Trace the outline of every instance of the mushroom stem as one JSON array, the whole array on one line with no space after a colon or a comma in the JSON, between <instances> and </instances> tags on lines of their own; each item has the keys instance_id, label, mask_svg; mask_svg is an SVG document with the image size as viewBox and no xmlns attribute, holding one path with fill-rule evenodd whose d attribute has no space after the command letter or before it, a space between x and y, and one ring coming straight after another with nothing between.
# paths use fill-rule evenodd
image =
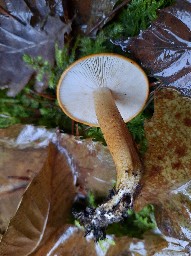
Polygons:
<instances>
[{"instance_id":1,"label":"mushroom stem","mask_svg":"<svg viewBox=\"0 0 191 256\"><path fill-rule=\"evenodd\" d=\"M110 89L103 87L99 87L94 93L94 101L96 113L100 127L102 131L108 147L113 158L114 162L116 166L117 176L116 190L125 190L128 194L132 195L140 179L142 167L138 154L136 150L131 136L122 118L116 105Z\"/></svg>"},{"instance_id":2,"label":"mushroom stem","mask_svg":"<svg viewBox=\"0 0 191 256\"><path fill-rule=\"evenodd\" d=\"M116 166L117 176L116 188L111 191L108 201L95 208L86 208L84 212L74 214L83 224L87 233L93 232L95 240L102 239L105 237L105 230L108 225L114 222L118 222L127 216L127 210L133 206L133 198L141 176L142 165L130 134L124 121L130 119L141 111L147 99L149 89L148 84L148 80L142 69L133 61L127 58L114 54L101 53L85 57L79 60L66 69L61 78L58 87L58 102L65 113L78 122L84 123L88 125L100 126ZM115 99L114 95L118 95L118 93L123 93L123 89L127 92L123 95L122 99ZM118 109L115 103L116 100L122 103ZM130 110L121 116L119 111ZM131 109L128 108L131 101ZM134 81L133 87L130 85ZM80 100L80 95L84 96ZM111 79L114 81L110 84ZM110 87L106 88L108 84Z\"/></svg>"},{"instance_id":3,"label":"mushroom stem","mask_svg":"<svg viewBox=\"0 0 191 256\"><path fill-rule=\"evenodd\" d=\"M113 98L112 93L108 88L101 87L94 92L94 98L95 108L99 124L116 166L117 178L116 190L110 197L108 201L102 204L95 209L87 208L84 213L75 214L77 218L79 218L84 225L87 234L93 231L94 237L96 241L105 238L105 230L108 225L112 223L121 221L127 214L127 210L132 207L134 193L139 182L141 175L142 165L130 134L118 110Z\"/></svg>"}]
</instances>

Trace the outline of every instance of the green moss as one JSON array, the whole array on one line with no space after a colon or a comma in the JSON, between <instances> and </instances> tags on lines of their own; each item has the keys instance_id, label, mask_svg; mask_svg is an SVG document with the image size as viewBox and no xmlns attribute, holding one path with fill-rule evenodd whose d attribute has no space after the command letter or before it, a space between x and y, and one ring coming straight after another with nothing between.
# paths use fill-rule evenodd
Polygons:
<instances>
[{"instance_id":1,"label":"green moss","mask_svg":"<svg viewBox=\"0 0 191 256\"><path fill-rule=\"evenodd\" d=\"M145 137L144 124L145 119L149 118L148 117L148 115L144 112L141 113L129 122L128 122L127 126L129 130L132 135L134 140L138 146L140 153L143 154L146 152L147 148L147 141Z\"/></svg>"},{"instance_id":2,"label":"green moss","mask_svg":"<svg viewBox=\"0 0 191 256\"><path fill-rule=\"evenodd\" d=\"M62 112L54 98L56 96L49 94L47 98L37 93L29 86L24 88L22 92L20 92L15 98L11 98L6 95L7 90L0 90L0 99L1 97L0 106L0 128L5 128L17 123L28 124L42 125L48 128L57 127L57 126L62 127L67 127L67 132L71 132L71 128L68 127L71 126L71 120ZM53 97L50 101L50 97Z\"/></svg>"},{"instance_id":3,"label":"green moss","mask_svg":"<svg viewBox=\"0 0 191 256\"><path fill-rule=\"evenodd\" d=\"M100 32L96 38L97 39L93 39L88 37L82 37L80 41L79 47L80 53L80 57L86 56L92 54L108 52L108 50L106 44L107 38L105 37L103 32Z\"/></svg>"},{"instance_id":4,"label":"green moss","mask_svg":"<svg viewBox=\"0 0 191 256\"><path fill-rule=\"evenodd\" d=\"M149 230L156 228L156 224L154 216L154 207L151 205L146 205L140 212L136 213L133 211L128 210L128 217L123 221L119 223L115 223L109 226L107 230L107 234L114 234L117 236L127 236L131 237L142 238L144 233Z\"/></svg>"},{"instance_id":5,"label":"green moss","mask_svg":"<svg viewBox=\"0 0 191 256\"><path fill-rule=\"evenodd\" d=\"M55 44L55 63L56 64L52 65L48 62L49 61L43 60L41 56L39 56L35 58L29 55L24 54L23 59L23 61L35 70L37 74L36 75L36 80L39 81L43 81L44 77L46 76L48 83L48 87L51 89L55 89L57 85L59 79L64 70L71 64L75 61L75 59L76 49L79 44L79 40L78 36L71 50L68 44L67 44L61 49L59 48L57 44Z\"/></svg>"},{"instance_id":6,"label":"green moss","mask_svg":"<svg viewBox=\"0 0 191 256\"><path fill-rule=\"evenodd\" d=\"M131 37L137 35L141 30L145 30L151 23L153 21L157 18L158 10L170 5L175 1L173 0L132 0L129 5L122 10L115 21L105 28L105 35L111 38L115 39L125 37Z\"/></svg>"}]
</instances>

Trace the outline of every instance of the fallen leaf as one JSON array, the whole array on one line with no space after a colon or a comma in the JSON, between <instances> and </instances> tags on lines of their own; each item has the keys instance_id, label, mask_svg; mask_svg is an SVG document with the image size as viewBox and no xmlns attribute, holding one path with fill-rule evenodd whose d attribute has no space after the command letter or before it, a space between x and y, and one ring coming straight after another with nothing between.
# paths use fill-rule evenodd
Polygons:
<instances>
[{"instance_id":1,"label":"fallen leaf","mask_svg":"<svg viewBox=\"0 0 191 256\"><path fill-rule=\"evenodd\" d=\"M31 125L21 126L23 125L15 125L7 129L0 129L0 234L4 233L7 227L10 220L14 215L18 206L20 200L25 190L29 183L36 174L40 171L47 156L47 147L49 143L50 139L53 139L54 133L46 130L45 128L35 127Z\"/></svg>"},{"instance_id":2,"label":"fallen leaf","mask_svg":"<svg viewBox=\"0 0 191 256\"><path fill-rule=\"evenodd\" d=\"M100 22L104 20L103 26L104 25L105 25L107 20L106 19L109 14L110 13L117 2L117 0L104 0L100 1L92 0L86 0L82 1L76 0L71 0L71 3L70 3L73 14L75 13L76 14L75 21L82 31L86 33L90 33L91 29L93 33L91 33L95 36L99 26L94 29L94 25L95 26Z\"/></svg>"},{"instance_id":3,"label":"fallen leaf","mask_svg":"<svg viewBox=\"0 0 191 256\"><path fill-rule=\"evenodd\" d=\"M9 89L8 96L15 96L27 83L35 71L24 63L22 58L25 53L34 57L41 56L46 60L53 64L54 60L54 50L56 41L60 46L64 46L64 36L71 31L71 23L67 24L61 21L60 17L55 14L53 16L53 9L50 9L45 0L31 2L22 0L13 3L13 1L5 0L6 9L0 8L0 42L1 46L0 51L0 59L1 63L0 74L1 79L0 84L1 87L8 87ZM42 86L47 86L46 81ZM38 88L39 92L43 88Z\"/></svg>"},{"instance_id":4,"label":"fallen leaf","mask_svg":"<svg viewBox=\"0 0 191 256\"><path fill-rule=\"evenodd\" d=\"M36 177L34 178L29 187L24 194L18 210L10 222L9 226L1 241L0 247L1 255L11 255L26 256L33 252L46 241L49 236L61 226L67 223L67 219L71 209L75 194L75 190L73 176L65 154L60 154L58 150L54 144L50 144L49 148L48 157L42 169Z\"/></svg>"},{"instance_id":5,"label":"fallen leaf","mask_svg":"<svg viewBox=\"0 0 191 256\"><path fill-rule=\"evenodd\" d=\"M124 255L135 256L164 256L168 255L185 256L189 256L190 248L189 243L174 239L162 236L161 234L154 232L149 232L144 235L144 239L131 238L126 236L120 237L115 237L112 235L107 235L107 239L99 243L94 243L92 236L84 237L84 232L83 230L72 225L66 225L53 234L50 238L45 245L40 248L37 252L30 256L39 256L44 255L53 256L55 255L60 256L64 255L65 256L119 256Z\"/></svg>"},{"instance_id":6,"label":"fallen leaf","mask_svg":"<svg viewBox=\"0 0 191 256\"><path fill-rule=\"evenodd\" d=\"M70 157L73 165L75 167L75 171L77 175L77 184L81 190L82 193L87 194L88 191L91 191L95 196L102 197L106 197L110 189L112 189L114 183L116 179L116 171L114 163L110 153L107 147L103 146L100 142L94 142L90 139L81 140L77 139L73 136L65 134L61 136L60 144L63 150L65 150Z\"/></svg>"},{"instance_id":7,"label":"fallen leaf","mask_svg":"<svg viewBox=\"0 0 191 256\"><path fill-rule=\"evenodd\" d=\"M15 125L7 129L1 129L0 132L0 212L0 234L4 233L10 220L14 215L23 194L30 181L41 169L47 156L47 147L50 141L57 141L57 136L59 137L60 145L59 149L63 154L67 154L69 163L72 170L75 175L75 183L78 189L79 194L86 196L89 191L93 192L97 197L105 197L108 195L108 191L112 188L116 178L116 173L113 161L108 149L100 143L94 142L90 139L85 140L77 139L73 136L65 134L58 134L53 130L48 130L42 127L37 127L30 125Z\"/></svg>"},{"instance_id":8,"label":"fallen leaf","mask_svg":"<svg viewBox=\"0 0 191 256\"><path fill-rule=\"evenodd\" d=\"M113 187L113 182L116 176L116 172L112 158L107 148L100 143L94 142L90 139L86 140L75 139L74 136L63 134L56 134L55 131L48 130L42 127L35 127L31 125L15 125L15 126L5 129L0 130L0 186L0 233L3 234L7 228L9 221L14 215L25 190L31 180L41 169L47 155L47 146L51 140L57 143L57 135L59 138L59 149L60 153L67 157L67 161L70 168L74 175L75 179L74 185L77 185L79 195L80 194L87 195L88 191L91 191L99 197L107 196L108 191Z\"/></svg>"},{"instance_id":9,"label":"fallen leaf","mask_svg":"<svg viewBox=\"0 0 191 256\"><path fill-rule=\"evenodd\" d=\"M190 0L176 0L175 4L160 11L159 16L156 21L154 21L148 29L140 32L140 34L136 37L125 40L121 40L115 43L121 46L123 50L128 51L132 54L150 74L150 75L158 78L163 82L164 86L174 87L181 91L184 95L191 96L191 44L190 40L191 36L191 4Z\"/></svg>"},{"instance_id":10,"label":"fallen leaf","mask_svg":"<svg viewBox=\"0 0 191 256\"><path fill-rule=\"evenodd\" d=\"M184 97L178 92L172 89L164 89L155 93L155 109L154 114L151 120L145 123L145 130L148 143L148 149L145 155L144 160L145 171L140 184L140 193L135 201L135 208L138 210L149 203L154 204L157 224L159 228L164 235L187 241L191 241L191 178L191 107L191 99Z\"/></svg>"},{"instance_id":11,"label":"fallen leaf","mask_svg":"<svg viewBox=\"0 0 191 256\"><path fill-rule=\"evenodd\" d=\"M30 8L31 10L35 11L35 16L36 15L40 16L41 18L47 16L47 15L51 15L55 16L55 15L60 17L64 17L65 16L64 9L64 4L62 0L40 0L36 1L36 0L31 1L29 0L25 0L25 1ZM38 12L37 14L36 12L37 10Z\"/></svg>"},{"instance_id":12,"label":"fallen leaf","mask_svg":"<svg viewBox=\"0 0 191 256\"><path fill-rule=\"evenodd\" d=\"M67 256L97 256L93 239L89 239L89 242L84 236L84 231L72 225L65 225L56 231L44 245L37 252L30 256L36 256L47 255L51 256L55 255L60 256L62 255Z\"/></svg>"},{"instance_id":13,"label":"fallen leaf","mask_svg":"<svg viewBox=\"0 0 191 256\"><path fill-rule=\"evenodd\" d=\"M47 160L42 170L33 180L33 181L26 191L16 214L11 221L8 229L2 239L0 246L0 255L5 256L13 255L17 256L28 255L34 256L47 255L73 255L78 256L93 255L102 255L115 256L124 254L135 255L170 255L189 256L190 252L190 245L189 232L190 227L189 210L189 181L190 163L191 159L190 155L191 139L190 130L191 100L183 97L177 91L168 89L158 92L155 97L155 112L153 118L146 125L146 131L149 144L149 148L145 157L145 172L141 183L142 189L139 196L136 198L135 205L137 209L148 203L154 203L157 215L161 217L157 218L158 224L163 233L169 236L169 238L153 235L145 236L144 240L127 238L128 237L115 238L116 246L104 245L105 253L96 243L95 245L90 237L84 239L84 232L73 226L68 226L69 221L67 217L70 212L75 193L74 182L72 173L76 174L79 166L90 157L92 157L90 164L97 158L96 147L101 152L105 152L105 149L99 149L100 145L84 141L76 141L71 136L65 135L60 135L58 147L51 144ZM83 155L78 163L77 161L79 152L81 148L81 144L84 144ZM177 168L182 165L173 165L174 160L178 161L182 164L184 168ZM105 155L101 153L98 160L102 162ZM71 150L67 152L66 145ZM171 237L178 237L177 240ZM72 153L74 149L74 157ZM186 151L182 150L184 147Z\"/></svg>"},{"instance_id":14,"label":"fallen leaf","mask_svg":"<svg viewBox=\"0 0 191 256\"><path fill-rule=\"evenodd\" d=\"M107 256L119 256L123 255L134 256L164 256L168 255L175 256L189 256L190 250L190 243L186 242L168 237L164 237L159 233L152 231L144 234L144 239L140 239L125 237L127 236L116 238L115 239L116 246L110 246L110 247L106 255Z\"/></svg>"}]
</instances>

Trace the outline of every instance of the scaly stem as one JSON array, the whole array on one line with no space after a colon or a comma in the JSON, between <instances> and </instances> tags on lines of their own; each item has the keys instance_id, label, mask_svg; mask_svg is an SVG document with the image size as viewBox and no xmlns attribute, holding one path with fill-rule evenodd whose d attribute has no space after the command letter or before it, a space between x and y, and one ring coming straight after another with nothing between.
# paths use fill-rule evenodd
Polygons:
<instances>
[{"instance_id":1,"label":"scaly stem","mask_svg":"<svg viewBox=\"0 0 191 256\"><path fill-rule=\"evenodd\" d=\"M86 234L93 232L95 240L104 239L105 237L105 228L112 223L121 221L127 214L127 210L132 207L133 201L133 196L141 176L142 165L136 150L131 136L118 110L110 90L103 87L101 87L94 92L94 100L97 118L101 129L116 166L117 178L116 190L110 197L108 201L104 203L95 209L87 208L84 213L76 214L76 217L80 219L86 230Z\"/></svg>"},{"instance_id":2,"label":"scaly stem","mask_svg":"<svg viewBox=\"0 0 191 256\"><path fill-rule=\"evenodd\" d=\"M142 167L141 168L141 163L133 142L132 138L121 116L113 98L112 93L109 89L104 87L100 87L99 89L94 92L94 100L97 118L107 144L116 166L117 176L117 180L116 189L123 189L125 185L126 192L132 194L139 181Z\"/></svg>"}]
</instances>

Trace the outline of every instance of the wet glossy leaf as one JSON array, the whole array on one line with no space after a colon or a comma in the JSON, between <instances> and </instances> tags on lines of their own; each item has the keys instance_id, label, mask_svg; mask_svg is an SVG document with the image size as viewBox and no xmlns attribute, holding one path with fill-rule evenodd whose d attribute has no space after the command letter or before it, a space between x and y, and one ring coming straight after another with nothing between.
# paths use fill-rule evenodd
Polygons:
<instances>
[{"instance_id":1,"label":"wet glossy leaf","mask_svg":"<svg viewBox=\"0 0 191 256\"><path fill-rule=\"evenodd\" d=\"M41 127L35 127L31 125L21 126L23 125L15 125L15 126L5 129L0 130L0 203L0 233L3 234L7 227L11 217L13 217L25 189L31 180L38 172L41 169L47 155L47 150L46 148L50 140L58 141L55 131L51 131ZM75 183L80 194L86 195L90 190L99 196L106 196L109 190L113 185L113 179L115 179L115 167L108 149L100 143L92 142L90 139L86 140L77 140L72 136L64 134L59 134L60 142L59 152L65 156L68 156L67 161L71 169L75 175ZM61 166L63 164L61 159L60 164Z\"/></svg>"},{"instance_id":2,"label":"wet glossy leaf","mask_svg":"<svg viewBox=\"0 0 191 256\"><path fill-rule=\"evenodd\" d=\"M46 243L45 245L40 248L37 252L32 255L34 256L38 256L45 255L54 256L52 255L63 256L61 255L68 256L97 256L97 253L96 253L94 241L92 240L87 241L87 240L84 236L84 231L79 229L76 227L72 225L65 225L65 226L57 230L50 238Z\"/></svg>"},{"instance_id":3,"label":"wet glossy leaf","mask_svg":"<svg viewBox=\"0 0 191 256\"><path fill-rule=\"evenodd\" d=\"M184 255L189 256L190 244L189 234L190 230L190 225L189 212L190 206L189 195L189 181L191 161L190 152L191 139L190 135L191 123L191 101L173 90L163 90L156 95L155 100L155 113L153 119L146 124L146 131L149 144L149 148L145 158L145 173L141 183L142 189L135 202L135 208L140 208L146 204L151 203L155 204L158 225L164 234L176 237L183 241L152 236L147 237L143 240L134 239L130 239L126 237L116 239L116 247L106 247L108 256L125 254L134 255ZM83 187L86 176L92 176L97 177L91 169L100 166L96 162L95 166L93 162L97 159L102 162L105 158L106 148L98 144L84 141L77 141L71 136L65 135L59 138L60 143L59 150L51 146L46 164L40 173L33 181L25 193L19 209L11 222L8 230L2 240L0 250L4 256L7 255L42 255L100 255L100 249L90 240L87 241L83 236L84 232L79 230L75 227L66 226L67 221L66 216L71 209L72 199L74 194L73 180L71 176L71 169L75 174L80 168L83 173L82 175L81 186ZM108 156L105 164L110 163L110 167L112 167ZM83 162L87 163L83 169ZM96 171L99 173L101 165ZM82 156L79 156L82 148ZM90 162L86 160L90 158ZM93 178L92 181L97 179Z\"/></svg>"},{"instance_id":4,"label":"wet glossy leaf","mask_svg":"<svg viewBox=\"0 0 191 256\"><path fill-rule=\"evenodd\" d=\"M64 42L64 35L70 32L71 29L70 24L68 25L62 22L58 16L52 10L47 4L47 1L43 0L36 2L27 1L22 0L13 2L14 1L5 0L6 9L0 9L0 57L1 62L0 75L1 79L0 84L1 88L5 86L9 88L9 95L14 96L25 86L34 73L34 70L26 65L23 61L23 55L26 54L31 55L34 57L41 56L52 64L54 61L54 49L56 41L59 45L63 46Z\"/></svg>"},{"instance_id":5,"label":"wet glossy leaf","mask_svg":"<svg viewBox=\"0 0 191 256\"><path fill-rule=\"evenodd\" d=\"M18 246L18 255L23 255L34 250L44 237L50 235L55 231L57 226L62 227L67 220L63 211L70 212L74 194L72 192L77 181L78 193L86 195L89 190L100 196L106 196L109 190L113 185L113 178L115 178L115 168L109 152L101 143L92 142L91 140L77 140L72 136L61 134L59 136L60 145L57 151L51 149L46 163L42 171L38 175L37 173L44 161L46 150L41 147L47 147L47 143L51 140L57 141L57 136L54 131L49 131L44 128L35 127L31 125L23 126L17 125L6 130L1 130L0 143L2 147L2 152L0 160L1 165L0 174L1 172L0 180L2 184L0 194L0 212L2 233L4 232L10 219L15 212L24 190L19 193L14 192L18 187L22 186L26 187L30 180L22 180L22 177L28 177L28 171L30 166L30 173L37 175L29 187L24 194L21 204L16 214L10 224L7 232L3 238L0 249L7 255L12 255L13 248L6 243ZM68 178L71 171L74 175L74 183ZM19 247L22 247L22 241L27 244L24 251ZM18 177L18 179L14 179L9 180L7 176ZM67 200L71 203L65 204ZM51 181L52 187L50 186Z\"/></svg>"},{"instance_id":6,"label":"wet glossy leaf","mask_svg":"<svg viewBox=\"0 0 191 256\"><path fill-rule=\"evenodd\" d=\"M115 182L116 178L116 173L115 166L109 151L105 146L98 142L94 142L90 139L81 140L69 135L64 134L61 138L61 145L63 149L67 151L67 152L71 157L72 162L75 167L76 172L78 177L77 182L79 188L81 192L86 194L88 190L89 191L93 192L96 196L100 197L105 197L108 195L108 191L112 188Z\"/></svg>"},{"instance_id":7,"label":"wet glossy leaf","mask_svg":"<svg viewBox=\"0 0 191 256\"><path fill-rule=\"evenodd\" d=\"M93 239L89 236L85 238L84 235L84 231L74 226L66 225L66 226L58 230L50 238L44 246L40 248L37 252L31 255L36 256L46 255L53 256L55 255L60 256L64 255L65 256L119 256L124 255L135 256L164 256L168 255L181 256L189 256L189 243L166 237L159 234L150 232L145 234L143 239L130 238L125 236L123 237L114 238L113 236L107 236L106 240L99 243L94 243Z\"/></svg>"},{"instance_id":8,"label":"wet glossy leaf","mask_svg":"<svg viewBox=\"0 0 191 256\"><path fill-rule=\"evenodd\" d=\"M140 209L149 202L155 205L156 218L158 226L163 234L187 241L191 241L191 166L191 99L184 97L177 91L170 89L164 89L161 91L156 93L155 98L155 110L154 115L150 121L146 122L145 127L146 136L148 141L148 148L144 159L145 171L141 183L141 191L135 202L135 208Z\"/></svg>"},{"instance_id":9,"label":"wet glossy leaf","mask_svg":"<svg viewBox=\"0 0 191 256\"><path fill-rule=\"evenodd\" d=\"M166 255L175 256L189 256L190 248L190 246L188 242L186 242L167 237L165 237L158 233L158 234L153 232L149 232L144 235L144 239L138 239L126 237L120 237L115 239L116 245L117 246L111 246L108 251L106 255L109 256L119 256L124 255L135 256L168 256Z\"/></svg>"},{"instance_id":10,"label":"wet glossy leaf","mask_svg":"<svg viewBox=\"0 0 191 256\"><path fill-rule=\"evenodd\" d=\"M0 132L0 233L4 233L7 227L11 217L13 217L16 211L19 202L27 186L33 177L40 171L47 156L47 150L46 148L48 144L50 139L54 136L53 132L48 131L44 128L34 127L30 125L24 126L20 125L16 125L6 129L1 129Z\"/></svg>"},{"instance_id":11,"label":"wet glossy leaf","mask_svg":"<svg viewBox=\"0 0 191 256\"><path fill-rule=\"evenodd\" d=\"M17 256L28 255L35 251L37 247L43 244L47 239L48 236L58 228L66 223L74 199L75 191L73 176L70 166L69 167L67 156L59 152L55 145L50 144L49 148L48 157L42 169L39 173L33 180L29 187L24 194L18 210L16 214L11 221L8 229L2 239L0 246L1 255L19 255Z\"/></svg>"},{"instance_id":12,"label":"wet glossy leaf","mask_svg":"<svg viewBox=\"0 0 191 256\"><path fill-rule=\"evenodd\" d=\"M159 12L159 16L156 21L152 23L150 27L146 30L141 32L137 37L117 42L125 51L130 51L133 56L146 68L151 75L157 77L163 82L165 86L174 86L186 95L191 96L191 31L191 4L190 0L176 0L176 4L164 9Z\"/></svg>"}]
</instances>

